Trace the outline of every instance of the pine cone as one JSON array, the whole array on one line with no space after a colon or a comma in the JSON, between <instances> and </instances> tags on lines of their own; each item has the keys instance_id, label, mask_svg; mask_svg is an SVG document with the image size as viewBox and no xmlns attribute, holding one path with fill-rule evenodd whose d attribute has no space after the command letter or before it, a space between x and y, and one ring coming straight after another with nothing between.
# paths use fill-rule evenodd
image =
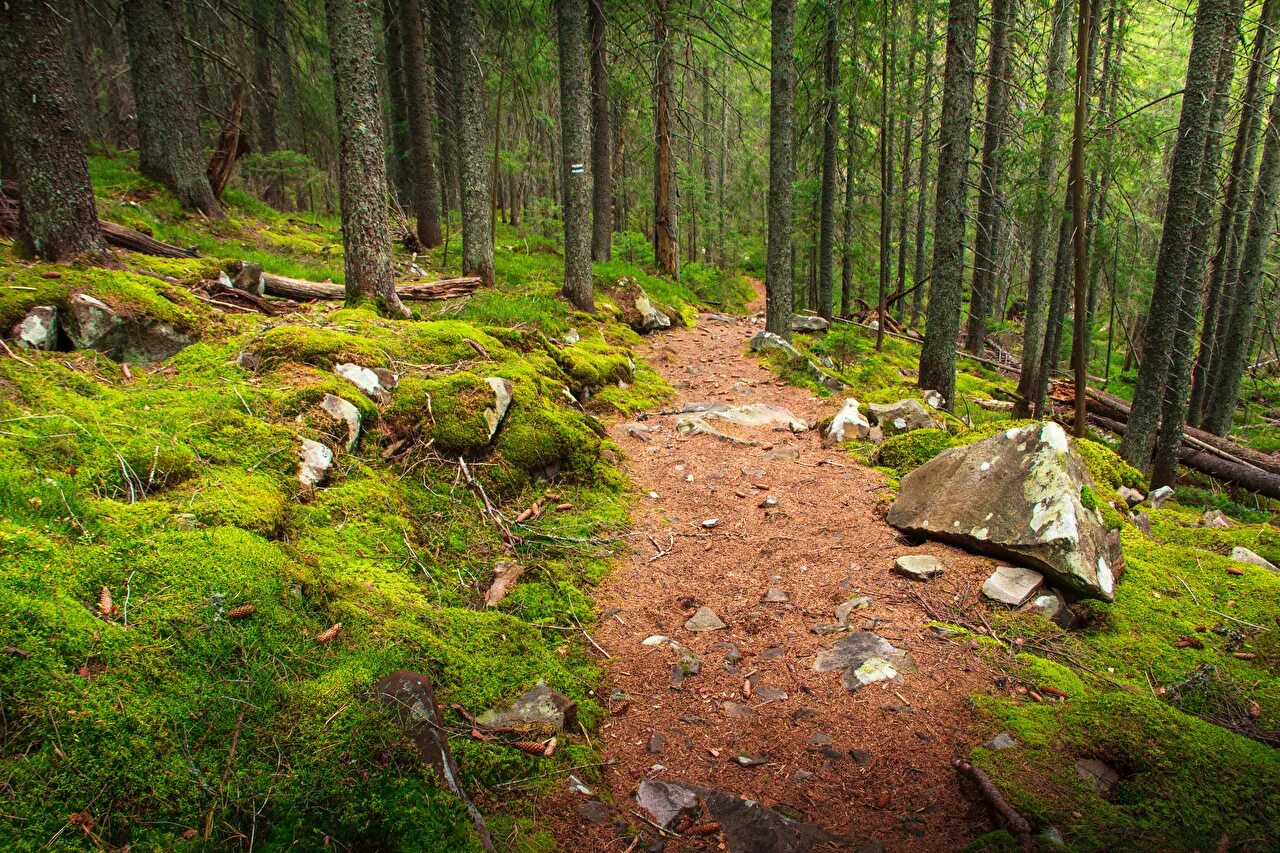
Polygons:
<instances>
[{"instance_id":1,"label":"pine cone","mask_svg":"<svg viewBox=\"0 0 1280 853\"><path fill-rule=\"evenodd\" d=\"M103 586L100 594L99 603L100 614L104 617L110 617L115 610L111 593L107 586Z\"/></svg>"},{"instance_id":2,"label":"pine cone","mask_svg":"<svg viewBox=\"0 0 1280 853\"><path fill-rule=\"evenodd\" d=\"M314 639L320 643L327 643L335 638L342 629L342 623L339 622L317 635Z\"/></svg>"},{"instance_id":3,"label":"pine cone","mask_svg":"<svg viewBox=\"0 0 1280 853\"><path fill-rule=\"evenodd\" d=\"M254 615L257 611L256 605L251 604L245 604L234 607L226 613L226 619L234 620L246 618Z\"/></svg>"},{"instance_id":4,"label":"pine cone","mask_svg":"<svg viewBox=\"0 0 1280 853\"><path fill-rule=\"evenodd\" d=\"M516 741L509 745L531 755L541 757L545 756L545 748L541 743L529 741Z\"/></svg>"}]
</instances>

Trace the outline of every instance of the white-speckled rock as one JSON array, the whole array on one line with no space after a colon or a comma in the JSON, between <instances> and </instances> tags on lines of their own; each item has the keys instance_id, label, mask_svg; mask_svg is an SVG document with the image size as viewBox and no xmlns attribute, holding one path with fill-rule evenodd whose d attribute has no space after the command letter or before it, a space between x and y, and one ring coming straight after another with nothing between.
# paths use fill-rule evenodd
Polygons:
<instances>
[{"instance_id":1,"label":"white-speckled rock","mask_svg":"<svg viewBox=\"0 0 1280 853\"><path fill-rule=\"evenodd\" d=\"M380 374L380 369L373 369L350 363L342 363L334 366L334 372L349 381L365 394L379 404L385 404L391 401L390 391L384 385L384 380L388 376ZM389 375L394 378L394 373Z\"/></svg>"},{"instance_id":2,"label":"white-speckled rock","mask_svg":"<svg viewBox=\"0 0 1280 853\"><path fill-rule=\"evenodd\" d=\"M302 439L302 445L300 451L300 466L298 478L304 489L310 489L322 482L333 462L333 453L325 444L309 439Z\"/></svg>"},{"instance_id":3,"label":"white-speckled rock","mask_svg":"<svg viewBox=\"0 0 1280 853\"><path fill-rule=\"evenodd\" d=\"M327 393L321 403L321 409L331 417L347 426L346 446L348 451L353 450L360 436L361 418L359 410L354 404L336 395Z\"/></svg>"},{"instance_id":4,"label":"white-speckled rock","mask_svg":"<svg viewBox=\"0 0 1280 853\"><path fill-rule=\"evenodd\" d=\"M824 439L824 443L832 445L854 440L865 440L870 436L871 425L867 418L861 413L859 400L850 398L845 400L843 406L833 419Z\"/></svg>"},{"instance_id":5,"label":"white-speckled rock","mask_svg":"<svg viewBox=\"0 0 1280 853\"><path fill-rule=\"evenodd\" d=\"M943 540L1036 569L1061 589L1075 595L1112 600L1115 582L1124 568L1118 536L1106 532L1096 511L1086 508L1081 500L1082 489L1093 484L1080 458L1060 426L1052 422L1009 429L971 445L949 449L903 478L898 498L885 516L889 524L914 535Z\"/></svg>"},{"instance_id":6,"label":"white-speckled rock","mask_svg":"<svg viewBox=\"0 0 1280 853\"><path fill-rule=\"evenodd\" d=\"M35 306L29 310L25 317L13 327L12 334L18 346L35 350L50 351L56 349L58 328L57 308L53 306Z\"/></svg>"},{"instance_id":7,"label":"white-speckled rock","mask_svg":"<svg viewBox=\"0 0 1280 853\"><path fill-rule=\"evenodd\" d=\"M490 377L485 380L494 391L495 399L493 406L485 408L484 414L489 430L487 439L492 440L506 415L510 407L513 397L511 385L507 380L495 377Z\"/></svg>"},{"instance_id":8,"label":"white-speckled rock","mask_svg":"<svg viewBox=\"0 0 1280 853\"><path fill-rule=\"evenodd\" d=\"M922 429L941 429L944 425L930 415L920 400L909 398L890 404L872 404L868 406L871 420L880 426L887 436Z\"/></svg>"}]
</instances>

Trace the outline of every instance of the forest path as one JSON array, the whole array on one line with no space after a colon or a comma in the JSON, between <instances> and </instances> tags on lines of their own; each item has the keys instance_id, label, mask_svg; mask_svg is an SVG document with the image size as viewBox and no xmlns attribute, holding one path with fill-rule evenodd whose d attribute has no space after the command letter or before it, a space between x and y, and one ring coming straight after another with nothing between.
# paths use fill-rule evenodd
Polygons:
<instances>
[{"instance_id":1,"label":"forest path","mask_svg":"<svg viewBox=\"0 0 1280 853\"><path fill-rule=\"evenodd\" d=\"M978 741L966 697L990 688L990 674L967 640L944 639L928 629L929 617L918 599L972 602L993 563L934 542L909 548L881 518L888 495L881 474L857 465L838 448L823 448L819 432L757 431L762 446L739 445L708 435L682 436L674 430L678 415L655 412L642 416L643 438L630 422L611 425L612 438L626 451L626 467L638 493L629 555L598 590L597 641L610 652L602 698L612 713L597 732L617 815L657 837L637 814L635 787L646 778L693 783L762 802L853 840L852 849L877 841L886 851L956 849L988 828L987 815L961 789L951 762ZM663 413L694 403L769 403L785 407L810 425L835 414L843 398L817 399L809 391L784 384L747 351L746 342L762 327L759 319L702 315L697 328L680 328L650 338L643 356L679 390ZM834 607L858 595L870 596L873 605L848 617L855 630L870 629L913 656L920 671L899 684L879 682L852 693L842 686L840 672L814 672L815 655L847 634L816 635L810 628L835 623ZM551 820L564 850L627 850L611 819L594 825L572 811L585 797L551 797L565 808ZM934 554L949 565L946 574L927 585L892 574L893 558L910 553ZM681 655L669 646L641 643L652 635L666 635L701 657L701 671L673 687L673 666ZM715 834L669 838L665 850L715 850L722 839ZM703 604L728 624L721 630L689 631L684 622ZM762 602L770 588L786 592L786 602ZM741 652L737 663L725 662L726 642ZM741 767L736 757L762 757L765 763ZM778 505L760 506L770 494Z\"/></svg>"}]
</instances>

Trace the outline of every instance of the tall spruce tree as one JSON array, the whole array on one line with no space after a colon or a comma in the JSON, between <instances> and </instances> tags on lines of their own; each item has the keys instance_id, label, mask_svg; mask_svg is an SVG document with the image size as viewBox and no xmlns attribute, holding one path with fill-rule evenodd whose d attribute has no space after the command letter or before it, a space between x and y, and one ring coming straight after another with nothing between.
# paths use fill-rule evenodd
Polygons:
<instances>
[{"instance_id":1,"label":"tall spruce tree","mask_svg":"<svg viewBox=\"0 0 1280 853\"><path fill-rule=\"evenodd\" d=\"M461 189L462 243L462 265L465 274L479 277L485 285L493 286L495 273L490 218L490 184L485 149L484 71L481 61L477 0L449 0L452 25L452 47L454 78L453 96Z\"/></svg>"},{"instance_id":2,"label":"tall spruce tree","mask_svg":"<svg viewBox=\"0 0 1280 853\"><path fill-rule=\"evenodd\" d=\"M766 275L766 330L787 339L791 337L792 298L792 183L794 170L793 117L796 79L794 49L795 0L771 0L770 149Z\"/></svg>"},{"instance_id":3,"label":"tall spruce tree","mask_svg":"<svg viewBox=\"0 0 1280 853\"><path fill-rule=\"evenodd\" d=\"M590 97L585 39L588 0L556 0L559 53L561 151L562 161L561 173L564 184L563 226L564 232L564 275L563 294L577 307L586 311L594 311L591 258L591 218L592 177L587 165L590 155Z\"/></svg>"}]
</instances>

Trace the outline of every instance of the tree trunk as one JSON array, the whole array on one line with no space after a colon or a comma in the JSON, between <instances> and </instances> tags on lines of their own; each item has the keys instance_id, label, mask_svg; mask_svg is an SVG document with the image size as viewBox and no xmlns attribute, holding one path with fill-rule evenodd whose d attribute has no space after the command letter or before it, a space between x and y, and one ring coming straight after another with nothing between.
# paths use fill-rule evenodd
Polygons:
<instances>
[{"instance_id":1,"label":"tree trunk","mask_svg":"<svg viewBox=\"0 0 1280 853\"><path fill-rule=\"evenodd\" d=\"M1053 278L1046 328L1042 351L1037 359L1038 371L1037 377L1031 388L1031 396L1027 402L1033 406L1036 418L1045 415L1046 393L1050 379L1060 360L1063 328L1071 298L1073 269L1072 262L1072 218L1073 210L1071 196L1068 192L1059 223Z\"/></svg>"},{"instance_id":2,"label":"tree trunk","mask_svg":"<svg viewBox=\"0 0 1280 853\"><path fill-rule=\"evenodd\" d=\"M664 273L675 278L679 278L679 257L675 173L672 145L673 110L672 105L673 67L668 20L668 0L658 0L654 23L654 37L656 48L654 109L655 155L654 230L655 257L658 268Z\"/></svg>"},{"instance_id":3,"label":"tree trunk","mask_svg":"<svg viewBox=\"0 0 1280 853\"><path fill-rule=\"evenodd\" d=\"M325 0L339 135L339 190L344 248L347 305L374 304L382 314L394 317L409 316L394 290L387 218L387 185L378 84L377 57L370 5L362 0Z\"/></svg>"},{"instance_id":4,"label":"tree trunk","mask_svg":"<svg viewBox=\"0 0 1280 853\"><path fill-rule=\"evenodd\" d=\"M920 357L918 382L921 388L936 390L942 395L948 409L953 405L955 392L956 341L960 326L964 265L964 242L969 128L973 98L978 9L978 0L951 0L948 11L947 41L935 211L934 244L931 286L924 341Z\"/></svg>"},{"instance_id":5,"label":"tree trunk","mask_svg":"<svg viewBox=\"0 0 1280 853\"><path fill-rule=\"evenodd\" d=\"M857 111L851 97L847 110L845 189L842 237L842 259L840 316L847 319L853 317L856 297L854 291L854 234L855 189L856 183L854 176L857 133Z\"/></svg>"},{"instance_id":6,"label":"tree trunk","mask_svg":"<svg viewBox=\"0 0 1280 853\"><path fill-rule=\"evenodd\" d=\"M833 0L826 4L826 30L824 42L824 78L822 144L822 170L820 204L820 245L818 251L817 313L829 321L833 315L835 220L836 172L839 69L839 23L840 5Z\"/></svg>"},{"instance_id":7,"label":"tree trunk","mask_svg":"<svg viewBox=\"0 0 1280 853\"><path fill-rule=\"evenodd\" d=\"M484 148L485 136L485 117L483 99L484 73L479 54L480 47L478 13L476 0L451 0L448 4L453 27L451 37L457 47L455 68L454 103L456 114L454 133L457 139L461 187L462 263L464 275L479 277L486 286L493 286L495 276L489 205L490 189Z\"/></svg>"},{"instance_id":8,"label":"tree trunk","mask_svg":"<svg viewBox=\"0 0 1280 853\"><path fill-rule=\"evenodd\" d=\"M1240 272L1226 328L1219 335L1220 371L1209 378L1209 396L1203 425L1205 430L1223 436L1228 434L1238 398L1240 382L1248 365L1264 269L1280 185L1280 90L1276 91L1271 106L1257 182L1241 255Z\"/></svg>"},{"instance_id":9,"label":"tree trunk","mask_svg":"<svg viewBox=\"0 0 1280 853\"><path fill-rule=\"evenodd\" d=\"M5 164L5 177L16 177L21 190L18 213L18 246L20 253L55 261L66 260L82 254L105 252L106 244L99 229L96 204L86 162L81 103L72 85L76 78L68 64L68 8L62 0L8 0L0 6L0 79L7 81L0 91L0 115L3 119L5 147L12 161Z\"/></svg>"},{"instance_id":10,"label":"tree trunk","mask_svg":"<svg viewBox=\"0 0 1280 853\"><path fill-rule=\"evenodd\" d=\"M139 167L142 174L166 185L184 206L216 218L223 216L207 177L192 88L188 49L181 27L182 17L176 0L125 0L123 6L129 45L130 68L136 102L139 143Z\"/></svg>"},{"instance_id":11,"label":"tree trunk","mask_svg":"<svg viewBox=\"0 0 1280 853\"><path fill-rule=\"evenodd\" d=\"M1046 330L1046 310L1051 299L1048 275L1050 261L1049 251L1058 229L1054 228L1053 214L1057 210L1055 193L1062 99L1065 89L1065 68L1066 48L1070 31L1068 7L1068 0L1055 0L1046 68L1046 92L1041 114L1043 123L1034 185L1036 196L1031 225L1031 239L1023 345L1023 356L1018 391L1023 400L1032 401L1040 374L1039 363ZM1020 412L1024 415L1029 414L1029 409Z\"/></svg>"},{"instance_id":12,"label":"tree trunk","mask_svg":"<svg viewBox=\"0 0 1280 853\"><path fill-rule=\"evenodd\" d=\"M447 119L456 117L454 90L456 75L453 62L452 40L449 33L450 16L448 0L429 0L429 28L434 76L436 113L435 117L436 145L440 158L441 206L447 217L449 211L458 208L461 182L457 136Z\"/></svg>"},{"instance_id":13,"label":"tree trunk","mask_svg":"<svg viewBox=\"0 0 1280 853\"><path fill-rule=\"evenodd\" d=\"M591 258L591 175L586 165L591 151L590 126L590 109L592 94L589 88L585 36L587 21L587 7L597 0L556 0L559 54L561 151L562 155L562 177L565 187L565 201L563 211L564 245L564 283L562 292L577 308L590 312L594 310Z\"/></svg>"},{"instance_id":14,"label":"tree trunk","mask_svg":"<svg viewBox=\"0 0 1280 853\"><path fill-rule=\"evenodd\" d=\"M902 123L901 172L901 183L898 202L898 246L897 275L895 293L900 294L906 292L906 281L908 242L907 238L909 223L908 218L911 175L911 148L913 121L910 116L904 116ZM918 17L913 6L909 43L905 102L911 102L915 86L915 57L918 23ZM899 323L903 322L906 303L900 299L896 301L895 315Z\"/></svg>"},{"instance_id":15,"label":"tree trunk","mask_svg":"<svg viewBox=\"0 0 1280 853\"><path fill-rule=\"evenodd\" d=\"M882 351L886 321L886 306L892 273L892 236L891 205L894 175L892 138L894 121L892 100L894 89L895 53L896 41L890 38L889 2L881 4L881 84L879 142L880 180L879 231L879 278L878 282L876 351Z\"/></svg>"},{"instance_id":16,"label":"tree trunk","mask_svg":"<svg viewBox=\"0 0 1280 853\"><path fill-rule=\"evenodd\" d=\"M1231 9L1225 26L1209 127L1206 134L1195 223L1175 333L1172 343L1170 370L1163 398L1151 480L1153 486L1173 484L1177 478L1178 453L1181 446L1186 420L1194 354L1194 339L1199 312L1204 296L1204 282L1208 259L1208 240L1217 185L1218 168L1221 161L1221 142L1233 83L1239 22L1243 14L1243 0L1231 0Z\"/></svg>"},{"instance_id":17,"label":"tree trunk","mask_svg":"<svg viewBox=\"0 0 1280 853\"><path fill-rule=\"evenodd\" d=\"M1272 69L1270 55L1276 40L1277 23L1280 18L1280 0L1264 0L1254 40L1249 66L1241 99L1241 115L1233 148L1217 235L1217 246L1212 259L1198 354L1193 370L1193 387L1188 417L1192 424L1202 423L1204 405L1210 394L1208 379L1219 351L1220 330L1225 328L1231 312L1231 288L1226 286L1237 259L1245 228L1258 148L1258 140L1266 88Z\"/></svg>"},{"instance_id":18,"label":"tree trunk","mask_svg":"<svg viewBox=\"0 0 1280 853\"><path fill-rule=\"evenodd\" d=\"M913 282L915 286L911 301L910 328L918 327L924 303L926 270L925 265L927 217L927 196L931 142L933 131L931 119L932 93L934 79L933 52L935 36L935 4L929 4L927 16L923 89L920 105L921 117L921 135L919 149L914 267Z\"/></svg>"},{"instance_id":19,"label":"tree trunk","mask_svg":"<svg viewBox=\"0 0 1280 853\"><path fill-rule=\"evenodd\" d=\"M793 305L792 274L792 184L794 168L793 133L793 115L796 78L793 44L796 0L772 0L771 8L770 133L770 149L766 275L766 330L790 340Z\"/></svg>"},{"instance_id":20,"label":"tree trunk","mask_svg":"<svg viewBox=\"0 0 1280 853\"><path fill-rule=\"evenodd\" d=\"M1145 472L1149 470L1163 396L1171 362L1169 344L1176 328L1189 251L1195 226L1202 159L1217 79L1217 66L1228 9L1228 0L1201 0L1197 10L1177 139L1174 150L1165 213L1145 336L1146 340L1135 390L1133 412L1119 452L1131 465Z\"/></svg>"},{"instance_id":21,"label":"tree trunk","mask_svg":"<svg viewBox=\"0 0 1280 853\"><path fill-rule=\"evenodd\" d=\"M1076 78L1072 145L1069 175L1069 193L1072 205L1074 308L1073 320L1074 344L1073 362L1076 388L1084 390L1088 382L1086 337L1088 333L1087 312L1087 245L1086 241L1087 213L1085 198L1085 137L1087 130L1090 75L1091 68L1090 55L1091 31L1094 27L1093 6L1099 0L1080 0L1077 29ZM1079 393L1073 432L1077 438L1083 438L1086 431L1084 393Z\"/></svg>"},{"instance_id":22,"label":"tree trunk","mask_svg":"<svg viewBox=\"0 0 1280 853\"><path fill-rule=\"evenodd\" d=\"M979 174L978 218L975 240L974 266L965 349L980 355L984 348L996 274L997 251L1001 212L999 203L1003 174L1003 157L1009 110L1009 82L1010 24L1016 14L1016 0L993 0L987 78L986 113L983 138L983 156Z\"/></svg>"},{"instance_id":23,"label":"tree trunk","mask_svg":"<svg viewBox=\"0 0 1280 853\"><path fill-rule=\"evenodd\" d=\"M590 65L590 77L593 131L591 139L591 163L593 186L593 223L591 255L594 260L606 261L612 258L611 247L614 222L611 165L613 139L608 91L608 64L606 0L588 0L591 44Z\"/></svg>"},{"instance_id":24,"label":"tree trunk","mask_svg":"<svg viewBox=\"0 0 1280 853\"><path fill-rule=\"evenodd\" d=\"M272 67L272 57L279 53L272 48L270 24L267 15L262 5L254 5L252 21L254 40L253 63L256 150L261 154L269 154L279 149L276 114L278 98ZM263 199L277 209L283 208L283 186L279 172L272 172L263 190Z\"/></svg>"},{"instance_id":25,"label":"tree trunk","mask_svg":"<svg viewBox=\"0 0 1280 853\"><path fill-rule=\"evenodd\" d=\"M399 0L403 51L403 71L406 83L405 97L408 121L410 161L412 165L412 194L418 240L426 250L443 244L440 220L440 197L435 164L433 95L430 84L426 56L426 41L421 0Z\"/></svg>"}]
</instances>

